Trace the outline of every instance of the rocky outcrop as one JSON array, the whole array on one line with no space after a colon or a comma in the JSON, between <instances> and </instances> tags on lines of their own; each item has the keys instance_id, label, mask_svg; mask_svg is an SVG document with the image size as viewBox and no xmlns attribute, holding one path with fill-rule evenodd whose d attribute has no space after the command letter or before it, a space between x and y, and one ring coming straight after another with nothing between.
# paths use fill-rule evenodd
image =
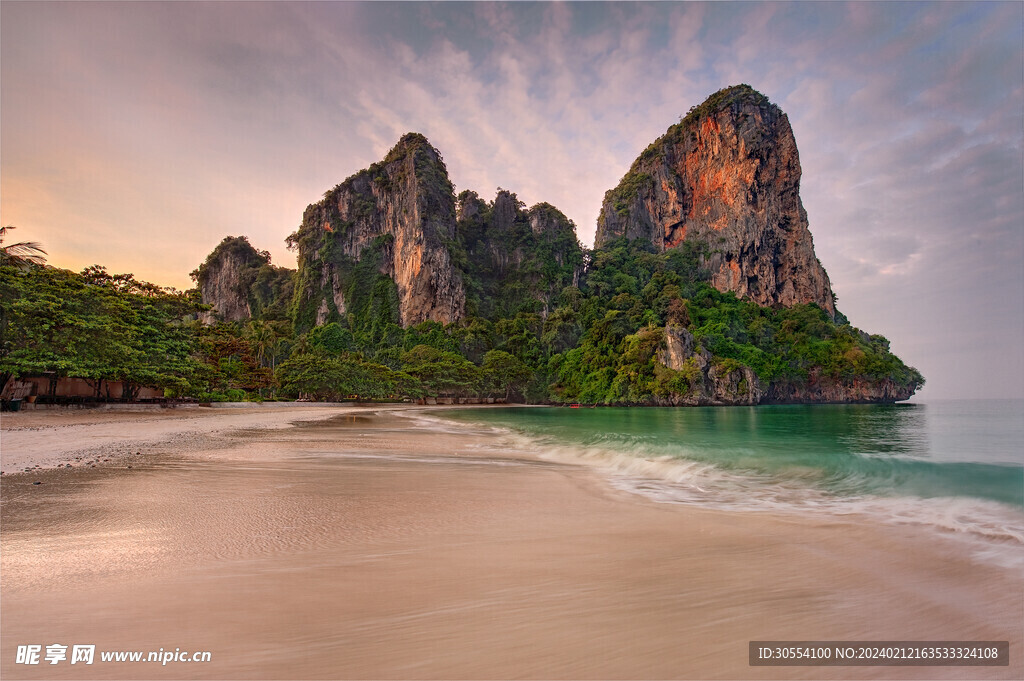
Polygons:
<instances>
[{"instance_id":1,"label":"rocky outcrop","mask_svg":"<svg viewBox=\"0 0 1024 681\"><path fill-rule=\"evenodd\" d=\"M794 381L782 379L765 385L751 368L728 360L715 363L710 353L696 342L693 335L684 327L670 324L665 327L665 342L656 359L664 367L679 373L689 384L690 389L655 398L654 403L670 406L842 403L891 403L909 399L919 386L914 382L900 383L890 379L870 379L862 377L839 378L823 375L820 366L811 369L806 380Z\"/></svg>"},{"instance_id":2,"label":"rocky outcrop","mask_svg":"<svg viewBox=\"0 0 1024 681\"><path fill-rule=\"evenodd\" d=\"M822 375L819 367L811 371L806 382L779 382L771 384L762 399L762 403L771 404L844 403L891 403L909 399L916 391L919 386L916 382L899 383L891 379L873 380L856 377L844 380Z\"/></svg>"},{"instance_id":3,"label":"rocky outcrop","mask_svg":"<svg viewBox=\"0 0 1024 681\"><path fill-rule=\"evenodd\" d=\"M515 193L499 188L493 201L488 203L471 190L462 191L457 200L457 226L460 245L467 255L463 264L466 281L471 283L469 306L473 314L511 316L525 310L546 314L552 298L568 286L577 286L584 267L583 250L577 239L574 224L558 209L547 203L538 203L527 210Z\"/></svg>"},{"instance_id":4,"label":"rocky outcrop","mask_svg":"<svg viewBox=\"0 0 1024 681\"><path fill-rule=\"evenodd\" d=\"M198 286L203 304L211 306L212 310L202 315L202 322L209 324L217 320L232 322L248 319L252 316L249 300L249 289L253 278L252 271L270 263L269 253L257 251L244 236L232 237L228 236L218 245L199 268L190 274Z\"/></svg>"},{"instance_id":5,"label":"rocky outcrop","mask_svg":"<svg viewBox=\"0 0 1024 681\"><path fill-rule=\"evenodd\" d=\"M462 277L453 262L451 247L455 237L455 213L453 189L440 153L420 134L409 133L388 153L384 160L358 173L325 194L323 200L306 208L300 230L288 238L289 245L298 249L299 281L294 308L299 329L351 314L376 316L374 320L409 326L428 319L447 323L462 317L465 299Z\"/></svg>"},{"instance_id":6,"label":"rocky outcrop","mask_svg":"<svg viewBox=\"0 0 1024 681\"><path fill-rule=\"evenodd\" d=\"M532 231L535 235L542 236L560 237L569 236L575 237L575 226L562 212L549 203L539 203L530 208L526 215Z\"/></svg>"},{"instance_id":7,"label":"rocky outcrop","mask_svg":"<svg viewBox=\"0 0 1024 681\"><path fill-rule=\"evenodd\" d=\"M475 192L471 190L465 190L457 197L456 210L456 215L457 223L461 225L471 225L475 227L479 230L482 230L487 219L487 215L489 208L488 203L484 200ZM479 234L474 236L479 239Z\"/></svg>"},{"instance_id":8,"label":"rocky outcrop","mask_svg":"<svg viewBox=\"0 0 1024 681\"><path fill-rule=\"evenodd\" d=\"M490 212L489 227L491 231L501 232L505 232L511 229L521 209L521 203L514 193L505 190L499 189L493 202L490 208Z\"/></svg>"},{"instance_id":9,"label":"rocky outcrop","mask_svg":"<svg viewBox=\"0 0 1024 681\"><path fill-rule=\"evenodd\" d=\"M738 85L712 95L642 153L616 188L606 193L599 218L595 244L598 248L619 237L648 239L659 252L686 244L698 251L713 286L766 306L816 303L834 318L835 306L828 276L815 256L807 216L799 196L801 169L795 141L787 116L767 98L746 85Z\"/></svg>"},{"instance_id":10,"label":"rocky outcrop","mask_svg":"<svg viewBox=\"0 0 1024 681\"><path fill-rule=\"evenodd\" d=\"M665 328L665 347L657 354L657 361L666 368L680 373L689 385L688 390L680 390L668 396L655 398L656 403L667 406L752 405L759 404L763 394L762 384L753 370L745 366L726 363L714 363L711 353L697 344L692 334L684 327L669 324Z\"/></svg>"}]
</instances>

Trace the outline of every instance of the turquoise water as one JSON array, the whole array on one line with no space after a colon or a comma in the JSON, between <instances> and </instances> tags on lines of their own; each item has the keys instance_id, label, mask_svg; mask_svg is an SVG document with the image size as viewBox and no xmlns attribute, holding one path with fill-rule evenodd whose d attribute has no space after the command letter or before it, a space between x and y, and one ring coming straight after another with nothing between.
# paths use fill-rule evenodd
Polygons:
<instances>
[{"instance_id":1,"label":"turquoise water","mask_svg":"<svg viewBox=\"0 0 1024 681\"><path fill-rule=\"evenodd\" d=\"M517 439L518 445L551 459L592 463L604 469L619 486L666 501L735 508L818 509L840 512L875 511L912 521L933 522L952 529L965 529L1024 543L1024 401L1020 400L934 402L926 404L662 408L534 408L472 409L444 413L444 418L487 424Z\"/></svg>"}]
</instances>

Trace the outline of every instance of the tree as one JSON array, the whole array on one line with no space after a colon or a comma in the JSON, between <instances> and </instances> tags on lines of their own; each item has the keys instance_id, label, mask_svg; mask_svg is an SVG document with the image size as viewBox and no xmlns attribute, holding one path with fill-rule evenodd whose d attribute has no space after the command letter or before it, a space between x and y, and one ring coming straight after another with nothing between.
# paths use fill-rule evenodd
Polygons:
<instances>
[{"instance_id":1,"label":"tree","mask_svg":"<svg viewBox=\"0 0 1024 681\"><path fill-rule=\"evenodd\" d=\"M280 338L271 325L266 322L250 321L246 328L246 335L252 346L258 363L262 366L270 365L271 369L275 368L276 350L280 347Z\"/></svg>"},{"instance_id":2,"label":"tree","mask_svg":"<svg viewBox=\"0 0 1024 681\"><path fill-rule=\"evenodd\" d=\"M50 372L63 376L87 379L94 385L97 397L102 397L103 381L119 380L125 383L127 399L132 399L142 385L181 388L196 370L196 363L190 356L194 346L194 332L182 322L197 311L196 303L187 295L135 280L131 275L109 275L103 268L92 267L79 274L51 267L32 266L27 270L6 264L0 270L0 378Z\"/></svg>"},{"instance_id":3,"label":"tree","mask_svg":"<svg viewBox=\"0 0 1024 681\"><path fill-rule=\"evenodd\" d=\"M343 327L336 322L332 322L311 329L308 334L309 341L312 346L323 350L329 354L338 354L352 350L354 346L354 339L352 334L348 329Z\"/></svg>"},{"instance_id":4,"label":"tree","mask_svg":"<svg viewBox=\"0 0 1024 681\"><path fill-rule=\"evenodd\" d=\"M0 265L11 265L23 269L35 265L44 265L46 252L38 242L20 242L3 246L3 242L11 230L16 228L12 225L0 227Z\"/></svg>"},{"instance_id":5,"label":"tree","mask_svg":"<svg viewBox=\"0 0 1024 681\"><path fill-rule=\"evenodd\" d=\"M442 350L426 345L421 344L403 354L402 359L404 372L420 381L426 393L436 395L449 394L463 394L477 391L481 377L480 368L457 353Z\"/></svg>"},{"instance_id":6,"label":"tree","mask_svg":"<svg viewBox=\"0 0 1024 681\"><path fill-rule=\"evenodd\" d=\"M219 323L211 326L199 326L196 330L196 342L201 359L209 369L202 374L203 381L197 388L198 393L214 393L205 397L216 399L218 393L224 394L231 390L261 390L272 385L273 371L264 367L257 359L259 345L250 338L240 335L238 327L231 324Z\"/></svg>"},{"instance_id":7,"label":"tree","mask_svg":"<svg viewBox=\"0 0 1024 681\"><path fill-rule=\"evenodd\" d=\"M336 357L331 357L322 352L310 353L295 355L280 364L276 372L278 382L286 393L308 395L316 399L339 399L357 392L359 380L354 364Z\"/></svg>"},{"instance_id":8,"label":"tree","mask_svg":"<svg viewBox=\"0 0 1024 681\"><path fill-rule=\"evenodd\" d=\"M388 398L397 393L417 395L420 389L416 380L404 373L391 371L387 366L365 361L354 355L343 357L333 356L322 350L316 350L312 352L294 355L279 366L277 372L277 379L285 392L309 395L319 399L340 399L352 396L376 399Z\"/></svg>"},{"instance_id":9,"label":"tree","mask_svg":"<svg viewBox=\"0 0 1024 681\"><path fill-rule=\"evenodd\" d=\"M533 370L519 359L507 352L499 350L491 350L485 354L482 366L485 383L491 388L499 392L503 392L507 401L513 391L520 392L533 375Z\"/></svg>"}]
</instances>

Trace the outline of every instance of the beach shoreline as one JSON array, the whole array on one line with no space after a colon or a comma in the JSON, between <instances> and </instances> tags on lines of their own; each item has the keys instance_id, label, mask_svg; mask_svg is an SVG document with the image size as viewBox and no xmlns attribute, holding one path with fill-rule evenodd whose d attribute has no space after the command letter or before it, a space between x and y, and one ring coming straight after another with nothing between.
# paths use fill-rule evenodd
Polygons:
<instances>
[{"instance_id":1,"label":"beach shoreline","mask_svg":"<svg viewBox=\"0 0 1024 681\"><path fill-rule=\"evenodd\" d=\"M235 429L279 429L349 413L372 413L411 409L426 410L467 408L460 405L424 406L405 404L293 403L235 403L215 406L181 405L165 408L132 409L132 405L114 405L101 409L38 409L4 413L0 419L0 472L6 476L61 468L117 466L129 465L135 457L213 449L219 444L235 446L217 434Z\"/></svg>"},{"instance_id":2,"label":"beach shoreline","mask_svg":"<svg viewBox=\"0 0 1024 681\"><path fill-rule=\"evenodd\" d=\"M110 417L49 427L4 421L5 457L14 433L46 438L66 455L89 434L89 446L129 450L151 443L130 465L3 476L1 513L2 677L23 678L1020 678L1022 586L1016 572L976 562L954 543L907 527L880 527L860 520L735 513L655 502L611 487L595 469L542 460L486 429L464 424L433 428L378 406L229 413L156 419ZM1011 667L749 667L746 648L750 640L1008 640L1011 644ZM94 643L98 650L144 650L174 647L213 652L210 664L147 666L143 663L26 666L14 663L16 645ZM271 429L259 420L281 413L281 422Z\"/></svg>"}]
</instances>

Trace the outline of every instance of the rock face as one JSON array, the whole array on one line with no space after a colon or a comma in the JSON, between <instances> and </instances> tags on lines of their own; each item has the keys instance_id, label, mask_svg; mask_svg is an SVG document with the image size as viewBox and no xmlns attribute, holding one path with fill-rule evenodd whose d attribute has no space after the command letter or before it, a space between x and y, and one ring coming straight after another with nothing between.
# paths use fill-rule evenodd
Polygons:
<instances>
[{"instance_id":1,"label":"rock face","mask_svg":"<svg viewBox=\"0 0 1024 681\"><path fill-rule=\"evenodd\" d=\"M747 366L734 367L723 364L714 364L711 353L695 344L694 336L684 327L670 324L665 327L665 348L658 353L657 360L670 370L681 372L690 377L690 388L688 392L675 394L668 398L659 399L658 403L670 406L744 405L755 405L761 402L764 391L763 387L755 372Z\"/></svg>"},{"instance_id":2,"label":"rock face","mask_svg":"<svg viewBox=\"0 0 1024 681\"><path fill-rule=\"evenodd\" d=\"M289 237L288 244L298 249L299 279L294 307L298 328L321 324L346 314L371 315L406 327L427 320L448 323L462 316L466 296L461 275L453 263L451 245L455 238L454 192L441 156L421 134L409 133L388 153L384 160L358 173L325 194L323 200L306 208L300 230Z\"/></svg>"},{"instance_id":3,"label":"rock face","mask_svg":"<svg viewBox=\"0 0 1024 681\"><path fill-rule=\"evenodd\" d=\"M409 133L378 163L348 178L306 209L300 229L286 239L290 247L297 249L299 266L291 315L298 331L333 321L345 321L354 332L368 332L380 340L392 325L406 327L428 320L447 324L469 315L488 315L499 312L512 316L519 311L544 312L552 295L578 282L585 261L572 222L550 204L539 204L527 210L513 193L500 189L492 203L482 200L475 192L465 191L456 199L441 156L421 134Z\"/></svg>"},{"instance_id":4,"label":"rock face","mask_svg":"<svg viewBox=\"0 0 1024 681\"><path fill-rule=\"evenodd\" d=\"M822 375L820 368L811 371L806 383L775 382L768 388L761 402L771 404L842 403L890 403L909 399L919 387L916 383L898 383L890 379L880 380L870 380L855 378L845 381Z\"/></svg>"},{"instance_id":5,"label":"rock face","mask_svg":"<svg viewBox=\"0 0 1024 681\"><path fill-rule=\"evenodd\" d=\"M801 169L795 140L787 116L765 97L745 84L722 90L709 98L643 152L617 187L606 194L598 222L595 245L599 247L618 237L649 239L658 252L688 244L699 251L713 286L766 306L816 303L834 318L835 306L828 276L815 256L807 216L799 196Z\"/></svg>"},{"instance_id":6,"label":"rock face","mask_svg":"<svg viewBox=\"0 0 1024 681\"><path fill-rule=\"evenodd\" d=\"M575 226L560 210L548 203L539 203L530 208L527 213L527 217L532 233L537 236L557 239L565 237L575 238ZM559 252L555 254L556 260L567 254Z\"/></svg>"},{"instance_id":7,"label":"rock face","mask_svg":"<svg viewBox=\"0 0 1024 681\"><path fill-rule=\"evenodd\" d=\"M823 375L820 367L812 369L806 381L794 382L782 380L765 385L751 368L743 365L714 364L711 353L697 344L692 334L682 326L670 324L665 327L665 345L656 357L659 363L690 378L690 390L655 400L657 404L677 406L838 403L889 403L909 399L918 387L916 383L898 383L890 379L874 380L856 377L841 379Z\"/></svg>"},{"instance_id":8,"label":"rock face","mask_svg":"<svg viewBox=\"0 0 1024 681\"><path fill-rule=\"evenodd\" d=\"M251 272L270 263L269 254L257 251L244 236L225 238L192 275L198 286L203 303L212 306L212 310L203 316L204 323L212 323L218 319L229 322L234 322L250 318L252 314L249 302L249 287L252 281Z\"/></svg>"},{"instance_id":9,"label":"rock face","mask_svg":"<svg viewBox=\"0 0 1024 681\"><path fill-rule=\"evenodd\" d=\"M527 209L514 193L500 188L493 201L488 204L476 192L465 190L457 198L457 220L459 243L466 256L462 264L467 282L471 283L467 309L473 314L484 316L514 316L517 312L526 310L546 314L551 299L566 287L577 285L584 266L583 250L577 239L574 224L560 211L548 203L539 203Z\"/></svg>"}]
</instances>

